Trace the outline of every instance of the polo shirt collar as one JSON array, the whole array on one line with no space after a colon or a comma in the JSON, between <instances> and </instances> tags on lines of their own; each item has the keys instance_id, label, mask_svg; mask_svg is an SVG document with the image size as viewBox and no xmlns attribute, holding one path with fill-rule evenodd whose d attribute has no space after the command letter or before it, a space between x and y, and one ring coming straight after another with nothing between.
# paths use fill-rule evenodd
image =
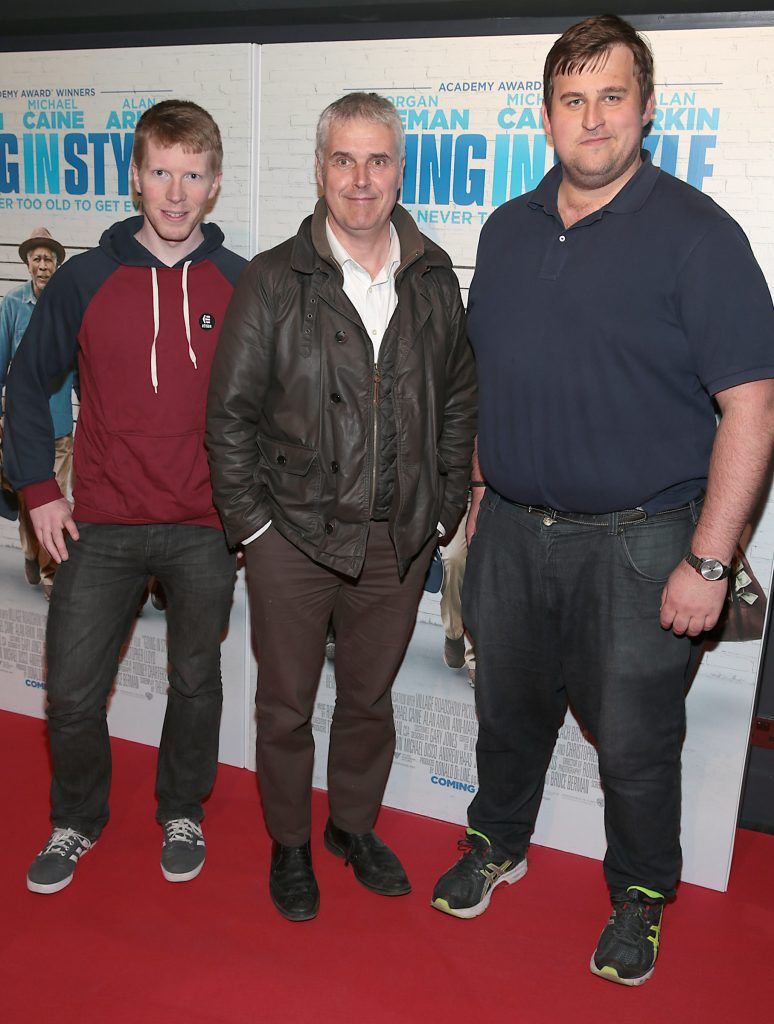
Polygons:
<instances>
[{"instance_id":1,"label":"polo shirt collar","mask_svg":"<svg viewBox=\"0 0 774 1024\"><path fill-rule=\"evenodd\" d=\"M645 203L652 191L661 172L659 168L653 165L649 151L642 149L641 154L641 165L632 177L610 202L589 216L597 218L604 213L632 213L638 211ZM558 216L558 192L562 177L562 164L556 164L544 177L527 202L532 209L542 208L546 214Z\"/></svg>"}]
</instances>

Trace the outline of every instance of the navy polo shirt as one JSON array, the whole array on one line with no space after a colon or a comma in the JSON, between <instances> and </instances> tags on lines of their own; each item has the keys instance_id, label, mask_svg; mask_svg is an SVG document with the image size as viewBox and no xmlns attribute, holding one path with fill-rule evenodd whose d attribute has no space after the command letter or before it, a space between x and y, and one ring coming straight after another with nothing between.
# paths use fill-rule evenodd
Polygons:
<instances>
[{"instance_id":1,"label":"navy polo shirt","mask_svg":"<svg viewBox=\"0 0 774 1024\"><path fill-rule=\"evenodd\" d=\"M566 229L556 209L562 166L552 168L535 191L505 204L493 213L482 230L468 307L468 332L476 357L479 382L479 457L485 478L499 493L513 501L564 510L597 513L640 507L652 512L680 505L698 495L705 484L716 425L712 395L737 385L774 376L774 310L766 282L740 226L710 198L653 165L645 151L642 166L608 205Z\"/></svg>"}]
</instances>

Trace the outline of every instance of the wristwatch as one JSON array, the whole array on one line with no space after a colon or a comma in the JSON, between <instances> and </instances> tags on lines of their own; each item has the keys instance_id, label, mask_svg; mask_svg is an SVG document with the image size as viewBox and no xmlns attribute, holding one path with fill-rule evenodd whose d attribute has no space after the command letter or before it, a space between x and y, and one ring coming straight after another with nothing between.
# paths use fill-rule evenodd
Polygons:
<instances>
[{"instance_id":1,"label":"wristwatch","mask_svg":"<svg viewBox=\"0 0 774 1024\"><path fill-rule=\"evenodd\" d=\"M716 581L725 579L729 577L731 573L731 565L725 565L719 560L715 558L700 558L689 551L685 557L685 561L691 566L707 581Z\"/></svg>"}]
</instances>

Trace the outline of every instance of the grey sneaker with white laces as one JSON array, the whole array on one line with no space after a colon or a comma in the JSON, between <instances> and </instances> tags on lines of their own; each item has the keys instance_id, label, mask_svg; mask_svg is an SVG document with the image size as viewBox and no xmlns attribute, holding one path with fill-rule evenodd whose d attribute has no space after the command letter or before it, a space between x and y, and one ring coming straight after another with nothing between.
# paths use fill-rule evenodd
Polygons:
<instances>
[{"instance_id":1,"label":"grey sneaker with white laces","mask_svg":"<svg viewBox=\"0 0 774 1024\"><path fill-rule=\"evenodd\" d=\"M30 891L45 894L51 894L66 888L71 882L79 859L92 848L97 840L91 840L71 828L55 827L52 832L45 846L31 864L27 876L27 887Z\"/></svg>"},{"instance_id":2,"label":"grey sneaker with white laces","mask_svg":"<svg viewBox=\"0 0 774 1024\"><path fill-rule=\"evenodd\" d=\"M161 858L161 868L165 879L170 882L184 882L193 879L201 872L205 859L205 844L201 827L190 818L178 818L163 823L164 837Z\"/></svg>"}]
</instances>

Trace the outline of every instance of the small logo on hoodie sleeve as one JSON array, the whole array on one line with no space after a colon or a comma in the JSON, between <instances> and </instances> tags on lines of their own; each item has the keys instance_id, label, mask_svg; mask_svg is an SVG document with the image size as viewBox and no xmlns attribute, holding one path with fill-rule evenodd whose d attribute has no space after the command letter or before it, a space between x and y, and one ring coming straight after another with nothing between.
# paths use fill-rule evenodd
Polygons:
<instances>
[{"instance_id":1,"label":"small logo on hoodie sleeve","mask_svg":"<svg viewBox=\"0 0 774 1024\"><path fill-rule=\"evenodd\" d=\"M200 328L204 330L212 330L215 326L215 319L213 315L209 313L203 313L199 319Z\"/></svg>"}]
</instances>

